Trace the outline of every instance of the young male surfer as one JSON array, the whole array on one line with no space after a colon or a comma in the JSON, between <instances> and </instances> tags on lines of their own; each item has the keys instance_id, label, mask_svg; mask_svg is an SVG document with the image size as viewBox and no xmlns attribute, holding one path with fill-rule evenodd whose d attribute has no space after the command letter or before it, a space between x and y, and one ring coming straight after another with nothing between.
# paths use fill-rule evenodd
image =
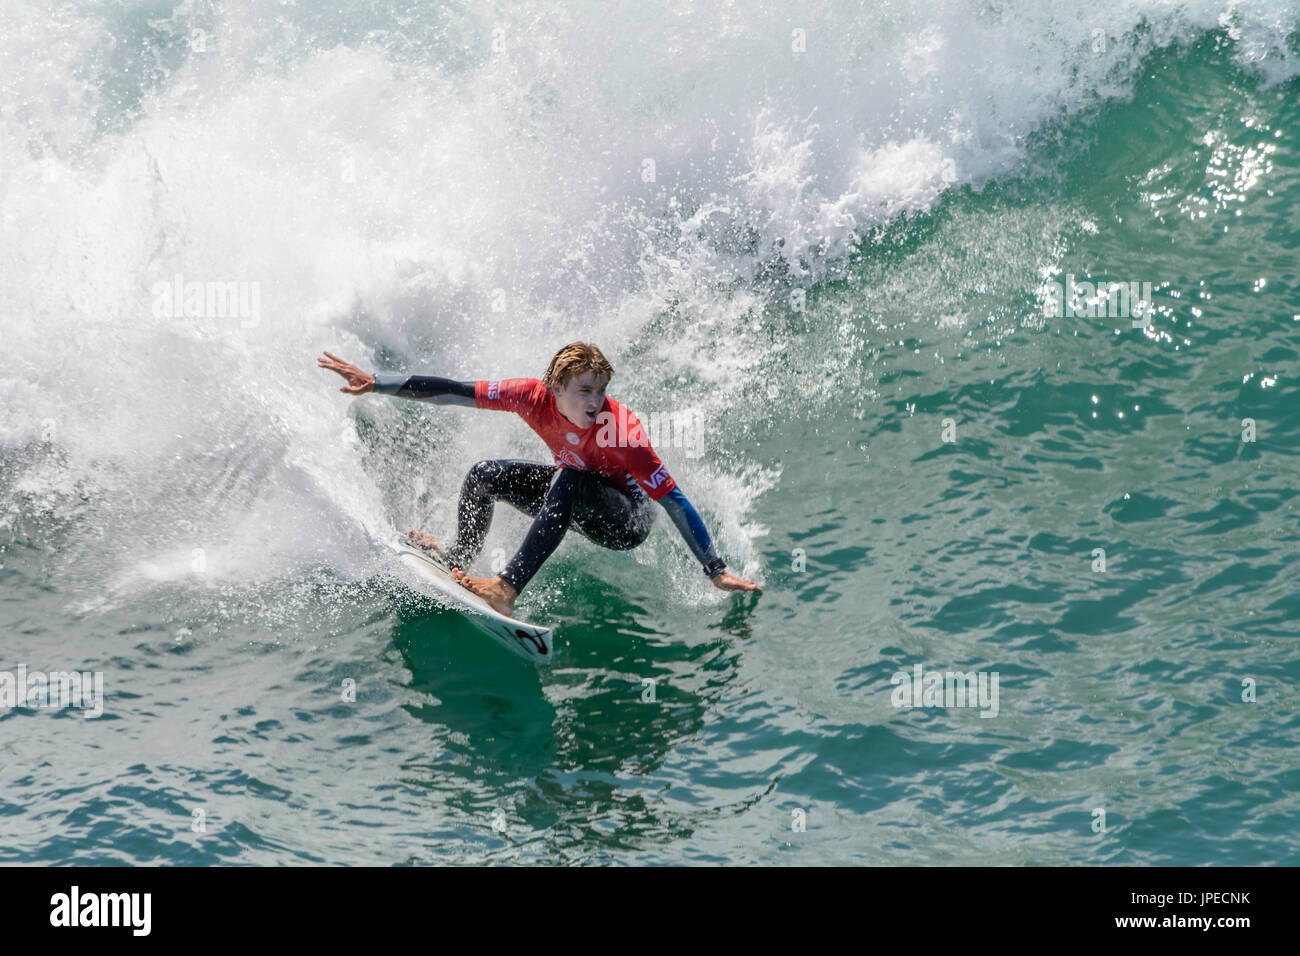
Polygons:
<instances>
[{"instance_id":1,"label":"young male surfer","mask_svg":"<svg viewBox=\"0 0 1300 956\"><path fill-rule=\"evenodd\" d=\"M413 530L407 533L412 542L445 558L459 584L486 599L497 611L510 616L519 593L557 546L571 523L592 542L617 551L636 547L647 538L653 518L652 500L664 507L715 587L725 590L762 592L757 583L727 573L702 521L650 445L636 416L604 393L614 369L595 345L575 341L556 352L542 379L459 381L433 376L373 376L327 352L317 365L340 373L349 383L339 390L354 396L374 392L435 403L517 412L554 453L555 465L509 459L480 461L471 468L459 493L457 541L445 550L432 535ZM520 549L499 575L491 578L470 577L463 570L479 555L498 499L535 518Z\"/></svg>"}]
</instances>

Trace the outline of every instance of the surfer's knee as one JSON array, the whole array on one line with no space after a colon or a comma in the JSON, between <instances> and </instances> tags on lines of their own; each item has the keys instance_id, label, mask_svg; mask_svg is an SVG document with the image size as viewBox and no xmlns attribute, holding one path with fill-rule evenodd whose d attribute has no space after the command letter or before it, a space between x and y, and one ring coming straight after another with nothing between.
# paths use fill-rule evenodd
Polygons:
<instances>
[{"instance_id":1,"label":"surfer's knee","mask_svg":"<svg viewBox=\"0 0 1300 956\"><path fill-rule=\"evenodd\" d=\"M630 550L645 542L651 529L655 513L648 498L637 500L612 485L605 483L594 483L586 488L581 507L575 513L575 522L580 532L595 544L611 550Z\"/></svg>"},{"instance_id":2,"label":"surfer's knee","mask_svg":"<svg viewBox=\"0 0 1300 956\"><path fill-rule=\"evenodd\" d=\"M610 535L610 543L605 546L612 550L631 550L643 544L648 537L650 532L653 515L634 516L629 523L618 528L614 535Z\"/></svg>"},{"instance_id":3,"label":"surfer's knee","mask_svg":"<svg viewBox=\"0 0 1300 956\"><path fill-rule=\"evenodd\" d=\"M499 472L499 468L496 462L491 460L482 460L477 462L469 469L464 482L464 488L486 490L491 488Z\"/></svg>"}]
</instances>

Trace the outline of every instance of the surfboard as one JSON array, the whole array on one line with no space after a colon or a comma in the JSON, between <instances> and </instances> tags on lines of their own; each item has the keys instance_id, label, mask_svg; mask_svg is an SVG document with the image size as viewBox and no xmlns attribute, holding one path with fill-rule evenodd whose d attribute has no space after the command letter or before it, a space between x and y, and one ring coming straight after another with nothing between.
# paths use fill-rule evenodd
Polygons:
<instances>
[{"instance_id":1,"label":"surfboard","mask_svg":"<svg viewBox=\"0 0 1300 956\"><path fill-rule=\"evenodd\" d=\"M403 537L397 539L393 546L403 564L414 572L423 590L440 603L460 613L464 618L511 651L538 664L551 660L553 649L550 628L515 619L499 613L484 599L462 587L452 576L450 567L435 553L416 547Z\"/></svg>"}]
</instances>

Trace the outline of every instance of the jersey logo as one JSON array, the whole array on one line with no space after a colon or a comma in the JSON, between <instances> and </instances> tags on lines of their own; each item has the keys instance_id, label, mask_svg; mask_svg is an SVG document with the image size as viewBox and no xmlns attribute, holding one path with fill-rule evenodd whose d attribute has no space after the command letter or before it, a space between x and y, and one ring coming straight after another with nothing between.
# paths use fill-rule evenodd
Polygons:
<instances>
[{"instance_id":1,"label":"jersey logo","mask_svg":"<svg viewBox=\"0 0 1300 956\"><path fill-rule=\"evenodd\" d=\"M569 432L566 436L567 441L571 444L575 445L579 444L579 439L577 435L573 432Z\"/></svg>"},{"instance_id":2,"label":"jersey logo","mask_svg":"<svg viewBox=\"0 0 1300 956\"><path fill-rule=\"evenodd\" d=\"M500 391L500 381L491 381L488 383L487 396L489 400L499 399Z\"/></svg>"},{"instance_id":3,"label":"jersey logo","mask_svg":"<svg viewBox=\"0 0 1300 956\"><path fill-rule=\"evenodd\" d=\"M563 449L554 453L554 457L557 463L563 465L567 465L580 470L585 470L587 466L579 456L567 449Z\"/></svg>"},{"instance_id":4,"label":"jersey logo","mask_svg":"<svg viewBox=\"0 0 1300 956\"><path fill-rule=\"evenodd\" d=\"M669 476L666 470L666 465L661 464L649 477L646 483L649 488L654 489L659 487Z\"/></svg>"}]
</instances>

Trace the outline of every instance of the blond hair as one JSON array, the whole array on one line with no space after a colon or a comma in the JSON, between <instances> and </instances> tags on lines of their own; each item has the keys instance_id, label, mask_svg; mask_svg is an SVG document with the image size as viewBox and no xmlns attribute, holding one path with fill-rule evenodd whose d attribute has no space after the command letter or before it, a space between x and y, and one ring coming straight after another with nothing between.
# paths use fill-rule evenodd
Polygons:
<instances>
[{"instance_id":1,"label":"blond hair","mask_svg":"<svg viewBox=\"0 0 1300 956\"><path fill-rule=\"evenodd\" d=\"M603 375L612 380L613 369L610 363L596 346L583 342L572 342L560 349L551 360L542 381L546 388L565 387L570 380L588 371Z\"/></svg>"}]
</instances>

